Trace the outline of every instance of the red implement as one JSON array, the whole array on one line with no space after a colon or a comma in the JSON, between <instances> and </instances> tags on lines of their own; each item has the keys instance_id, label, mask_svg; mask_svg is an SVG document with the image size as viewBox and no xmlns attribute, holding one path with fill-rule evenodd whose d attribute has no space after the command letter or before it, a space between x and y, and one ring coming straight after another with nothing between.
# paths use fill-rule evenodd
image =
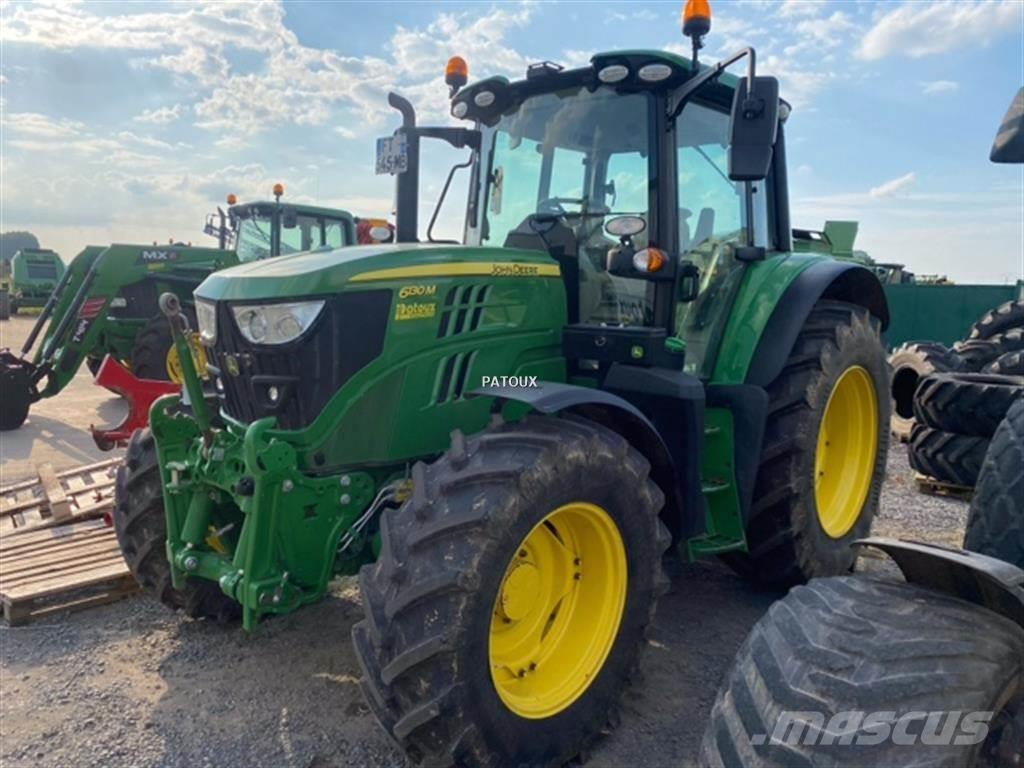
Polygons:
<instances>
[{"instance_id":1,"label":"red implement","mask_svg":"<svg viewBox=\"0 0 1024 768\"><path fill-rule=\"evenodd\" d=\"M128 404L128 415L118 426L108 429L101 429L90 427L94 441L100 450L110 450L117 446L124 446L135 430L147 426L150 407L155 400L163 395L175 393L180 390L180 386L172 382L137 378L119 361L107 354L96 374L95 383L108 389L124 397Z\"/></svg>"}]
</instances>

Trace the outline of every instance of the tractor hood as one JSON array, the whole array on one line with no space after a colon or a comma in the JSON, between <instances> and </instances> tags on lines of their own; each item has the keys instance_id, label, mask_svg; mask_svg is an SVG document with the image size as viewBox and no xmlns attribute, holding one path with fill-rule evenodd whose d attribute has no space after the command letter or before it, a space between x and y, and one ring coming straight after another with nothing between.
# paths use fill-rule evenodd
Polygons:
<instances>
[{"instance_id":1,"label":"tractor hood","mask_svg":"<svg viewBox=\"0 0 1024 768\"><path fill-rule=\"evenodd\" d=\"M500 248L486 248L449 244L400 243L349 247L289 255L239 265L213 273L194 291L195 296L208 300L256 301L322 295L365 287L378 287L396 282L470 275L491 275L503 277L557 277L560 273L558 265L547 254L537 251Z\"/></svg>"}]
</instances>

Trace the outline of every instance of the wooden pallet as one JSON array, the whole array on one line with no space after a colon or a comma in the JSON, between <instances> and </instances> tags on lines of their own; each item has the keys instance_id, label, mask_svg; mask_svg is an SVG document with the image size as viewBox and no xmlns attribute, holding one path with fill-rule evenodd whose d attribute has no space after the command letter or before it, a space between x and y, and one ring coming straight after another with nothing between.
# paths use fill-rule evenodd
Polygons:
<instances>
[{"instance_id":1,"label":"wooden pallet","mask_svg":"<svg viewBox=\"0 0 1024 768\"><path fill-rule=\"evenodd\" d=\"M973 496L973 488L954 484L939 480L919 473L915 473L915 482L919 492L935 496L943 496L969 502Z\"/></svg>"},{"instance_id":2,"label":"wooden pallet","mask_svg":"<svg viewBox=\"0 0 1024 768\"><path fill-rule=\"evenodd\" d=\"M68 522L85 520L101 516L113 507L114 474L121 460L118 458L79 467L57 473L49 463L43 464L37 468L38 479L24 481L0 489L0 537L64 524Z\"/></svg>"},{"instance_id":3,"label":"wooden pallet","mask_svg":"<svg viewBox=\"0 0 1024 768\"><path fill-rule=\"evenodd\" d=\"M94 519L0 537L0 595L4 617L12 626L61 611L72 611L121 599L138 589L121 555L114 531L99 519Z\"/></svg>"}]
</instances>

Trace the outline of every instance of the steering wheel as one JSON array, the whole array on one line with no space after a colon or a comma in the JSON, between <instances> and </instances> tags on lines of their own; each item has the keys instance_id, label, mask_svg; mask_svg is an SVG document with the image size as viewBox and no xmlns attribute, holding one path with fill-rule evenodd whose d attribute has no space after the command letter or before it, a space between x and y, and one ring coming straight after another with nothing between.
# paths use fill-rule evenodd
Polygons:
<instances>
[{"instance_id":1,"label":"steering wheel","mask_svg":"<svg viewBox=\"0 0 1024 768\"><path fill-rule=\"evenodd\" d=\"M581 203L580 199L575 198L557 197L552 197L539 201L537 208L537 213L544 213L556 215L560 217L569 215L562 204L565 203Z\"/></svg>"}]
</instances>

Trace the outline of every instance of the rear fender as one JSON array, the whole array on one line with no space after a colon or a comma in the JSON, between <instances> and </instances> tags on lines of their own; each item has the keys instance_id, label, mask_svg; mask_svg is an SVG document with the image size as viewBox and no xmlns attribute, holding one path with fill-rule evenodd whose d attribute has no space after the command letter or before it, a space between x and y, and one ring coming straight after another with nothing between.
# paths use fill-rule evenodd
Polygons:
<instances>
[{"instance_id":1,"label":"rear fender","mask_svg":"<svg viewBox=\"0 0 1024 768\"><path fill-rule=\"evenodd\" d=\"M881 283L871 270L854 262L826 259L813 264L796 277L777 300L773 311L761 334L746 372L745 383L764 387L771 383L780 373L813 306L821 299L844 301L864 307L879 320L883 331L889 324L888 306Z\"/></svg>"},{"instance_id":2,"label":"rear fender","mask_svg":"<svg viewBox=\"0 0 1024 768\"><path fill-rule=\"evenodd\" d=\"M1004 561L977 553L930 544L877 537L858 540L857 545L879 549L893 559L908 582L944 593L988 609L1013 621L1024 629L1024 570Z\"/></svg>"}]
</instances>

